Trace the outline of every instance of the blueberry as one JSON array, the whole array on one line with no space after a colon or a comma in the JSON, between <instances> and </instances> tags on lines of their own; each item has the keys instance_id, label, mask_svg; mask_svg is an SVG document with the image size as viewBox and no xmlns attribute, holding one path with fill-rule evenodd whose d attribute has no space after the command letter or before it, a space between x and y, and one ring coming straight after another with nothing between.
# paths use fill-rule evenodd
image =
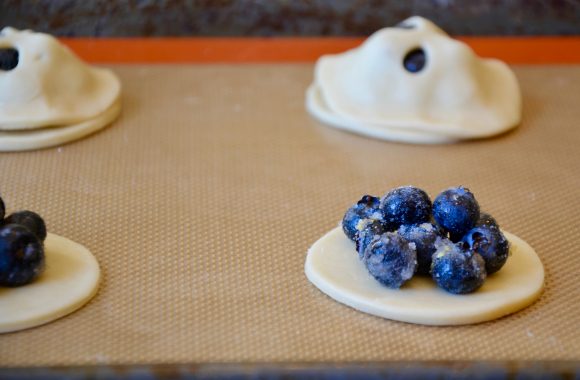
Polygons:
<instances>
[{"instance_id":1,"label":"blueberry","mask_svg":"<svg viewBox=\"0 0 580 380\"><path fill-rule=\"evenodd\" d=\"M427 60L426 54L423 49L419 48L415 48L406 54L403 60L403 65L406 70L411 73L417 73L421 71L425 67Z\"/></svg>"},{"instance_id":2,"label":"blueberry","mask_svg":"<svg viewBox=\"0 0 580 380\"><path fill-rule=\"evenodd\" d=\"M35 234L42 243L46 239L47 233L46 226L44 221L39 215L34 212L25 210L13 213L5 219L3 224L17 224L25 227Z\"/></svg>"},{"instance_id":3,"label":"blueberry","mask_svg":"<svg viewBox=\"0 0 580 380\"><path fill-rule=\"evenodd\" d=\"M486 272L490 274L494 273L501 269L507 260L509 252L509 242L498 228L488 225L481 225L473 228L464 236L462 241L466 243L471 250L482 256L485 262Z\"/></svg>"},{"instance_id":4,"label":"blueberry","mask_svg":"<svg viewBox=\"0 0 580 380\"><path fill-rule=\"evenodd\" d=\"M394 230L398 229L401 224L416 224L428 222L430 218L432 209L432 204L427 194L421 189L411 186L406 186L393 189L386 194L381 200L381 209L385 222Z\"/></svg>"},{"instance_id":5,"label":"blueberry","mask_svg":"<svg viewBox=\"0 0 580 380\"><path fill-rule=\"evenodd\" d=\"M356 233L361 230L366 219L374 219L378 220L382 218L379 208L380 202L379 198L368 195L365 195L354 205L349 208L345 214L342 223L342 227L344 232L352 241L356 241Z\"/></svg>"},{"instance_id":6,"label":"blueberry","mask_svg":"<svg viewBox=\"0 0 580 380\"><path fill-rule=\"evenodd\" d=\"M496 220L491 215L487 213L481 212L478 221L476 222L476 226L483 226L483 225L487 226L491 226L499 229L499 226Z\"/></svg>"},{"instance_id":7,"label":"blueberry","mask_svg":"<svg viewBox=\"0 0 580 380\"><path fill-rule=\"evenodd\" d=\"M8 71L14 69L18 65L19 59L19 54L17 50L13 48L0 48L0 70L4 71Z\"/></svg>"},{"instance_id":8,"label":"blueberry","mask_svg":"<svg viewBox=\"0 0 580 380\"><path fill-rule=\"evenodd\" d=\"M391 288L399 288L414 275L417 265L415 244L410 243L398 234L393 232L389 232L375 237L365 251L364 260L367 269L372 276L381 283Z\"/></svg>"},{"instance_id":9,"label":"blueberry","mask_svg":"<svg viewBox=\"0 0 580 380\"><path fill-rule=\"evenodd\" d=\"M414 243L416 247L418 267L417 268L417 274L425 275L429 275L430 271L433 253L436 251L435 242L438 238L443 237L443 233L438 226L431 223L421 223L423 224L406 225L402 225L398 231L398 233L408 241Z\"/></svg>"},{"instance_id":10,"label":"blueberry","mask_svg":"<svg viewBox=\"0 0 580 380\"><path fill-rule=\"evenodd\" d=\"M480 211L479 206L473 194L465 187L460 186L455 188L451 188L444 191L437 196L433 203L433 215L438 224L444 228L444 230L450 233L452 240L456 241L460 240L465 233L474 227L480 216Z\"/></svg>"},{"instance_id":11,"label":"blueberry","mask_svg":"<svg viewBox=\"0 0 580 380\"><path fill-rule=\"evenodd\" d=\"M356 249L361 260L363 259L364 253L366 249L375 236L380 235L388 231L386 226L382 220L367 219L364 223L364 227L357 234L355 242L356 242Z\"/></svg>"},{"instance_id":12,"label":"blueberry","mask_svg":"<svg viewBox=\"0 0 580 380\"><path fill-rule=\"evenodd\" d=\"M437 249L433 256L431 271L433 279L439 287L451 293L458 294L464 294L473 292L479 288L483 283L487 275L483 258L477 253L466 249L462 242L455 244L447 238L441 238L436 241L435 245Z\"/></svg>"},{"instance_id":13,"label":"blueberry","mask_svg":"<svg viewBox=\"0 0 580 380\"><path fill-rule=\"evenodd\" d=\"M45 259L43 245L35 235L23 226L12 224L0 226L0 286L16 287L28 284L38 277L44 268Z\"/></svg>"},{"instance_id":14,"label":"blueberry","mask_svg":"<svg viewBox=\"0 0 580 380\"><path fill-rule=\"evenodd\" d=\"M1 197L0 198L0 221L2 221L4 219L5 215L5 205Z\"/></svg>"}]
</instances>

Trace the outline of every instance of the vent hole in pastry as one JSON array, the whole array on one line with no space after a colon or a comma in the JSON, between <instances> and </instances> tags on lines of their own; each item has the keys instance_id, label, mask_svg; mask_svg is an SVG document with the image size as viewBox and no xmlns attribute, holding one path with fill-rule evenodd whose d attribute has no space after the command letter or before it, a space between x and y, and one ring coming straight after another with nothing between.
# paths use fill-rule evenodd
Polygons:
<instances>
[{"instance_id":1,"label":"vent hole in pastry","mask_svg":"<svg viewBox=\"0 0 580 380\"><path fill-rule=\"evenodd\" d=\"M14 69L18 65L19 59L19 54L17 49L11 48L0 48L0 70L7 71Z\"/></svg>"},{"instance_id":2,"label":"vent hole in pastry","mask_svg":"<svg viewBox=\"0 0 580 380\"><path fill-rule=\"evenodd\" d=\"M406 54L403 61L403 65L406 70L411 73L417 73L423 70L427 62L427 58L425 53L423 49L419 48L415 48Z\"/></svg>"}]
</instances>

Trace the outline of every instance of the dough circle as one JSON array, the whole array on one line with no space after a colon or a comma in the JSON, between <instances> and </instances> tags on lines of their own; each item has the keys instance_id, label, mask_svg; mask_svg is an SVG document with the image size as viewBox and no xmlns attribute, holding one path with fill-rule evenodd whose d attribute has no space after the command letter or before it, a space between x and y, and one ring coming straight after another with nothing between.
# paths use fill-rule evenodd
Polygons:
<instances>
[{"instance_id":1,"label":"dough circle","mask_svg":"<svg viewBox=\"0 0 580 380\"><path fill-rule=\"evenodd\" d=\"M45 128L32 130L12 131L0 131L0 152L22 151L39 149L57 146L79 139L94 133L104 128L117 118L121 110L121 103L118 98L107 110L95 117L85 121L76 124L59 127Z\"/></svg>"},{"instance_id":2,"label":"dough circle","mask_svg":"<svg viewBox=\"0 0 580 380\"><path fill-rule=\"evenodd\" d=\"M371 276L358 258L354 245L344 234L341 228L337 227L318 240L308 251L305 266L306 276L314 285L333 299L363 312L388 319L424 325L457 325L478 323L495 319L515 312L533 303L541 294L544 282L544 268L535 251L526 242L514 235L503 231L511 245L509 259L502 269L487 278L483 286L476 292L466 295L453 295L439 289L429 277L416 276L399 290L390 289L382 285Z\"/></svg>"},{"instance_id":3,"label":"dough circle","mask_svg":"<svg viewBox=\"0 0 580 380\"><path fill-rule=\"evenodd\" d=\"M38 326L55 320L71 313L83 306L96 294L100 279L100 270L97 260L87 248L66 238L49 233L45 241L46 268L43 274L34 282L26 286L14 288L0 288L0 333L12 332Z\"/></svg>"}]
</instances>

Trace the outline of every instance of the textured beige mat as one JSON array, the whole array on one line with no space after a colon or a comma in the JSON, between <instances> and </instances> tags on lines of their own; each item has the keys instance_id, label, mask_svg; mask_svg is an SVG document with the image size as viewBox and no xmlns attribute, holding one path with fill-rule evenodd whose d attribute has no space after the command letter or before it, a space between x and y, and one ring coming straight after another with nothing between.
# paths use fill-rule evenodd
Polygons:
<instances>
[{"instance_id":1,"label":"textured beige mat","mask_svg":"<svg viewBox=\"0 0 580 380\"><path fill-rule=\"evenodd\" d=\"M376 141L320 126L305 113L302 96L313 74L311 65L255 66L114 66L124 85L124 113L113 126L85 140L49 150L0 155L0 190L10 210L28 207L44 215L51 231L86 245L98 257L105 275L99 294L85 308L56 322L26 331L0 336L0 366L207 362L440 360L485 360L580 359L580 113L580 66L517 67L525 102L525 118L519 130L491 140L443 146L415 146ZM333 301L309 283L302 272L307 247L338 223L347 207L365 193L381 194L392 187L408 184L421 186L432 195L447 187L463 183L474 191L484 209L496 216L504 228L527 240L540 254L547 271L547 290L536 304L510 317L474 326L452 327L424 327L368 316Z\"/></svg>"}]
</instances>

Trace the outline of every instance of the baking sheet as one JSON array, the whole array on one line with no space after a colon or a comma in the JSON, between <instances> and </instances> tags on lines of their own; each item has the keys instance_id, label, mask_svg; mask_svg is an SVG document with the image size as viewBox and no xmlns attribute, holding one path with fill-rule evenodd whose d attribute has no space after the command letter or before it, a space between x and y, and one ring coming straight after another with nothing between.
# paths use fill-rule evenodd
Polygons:
<instances>
[{"instance_id":1,"label":"baking sheet","mask_svg":"<svg viewBox=\"0 0 580 380\"><path fill-rule=\"evenodd\" d=\"M307 115L303 106L304 92L312 77L312 65L152 66L113 66L123 82L124 111L120 119L107 129L81 141L43 151L0 154L0 190L9 210L28 208L43 214L51 231L85 245L97 256L105 276L98 295L83 309L53 323L25 331L0 336L0 366L29 366L201 362L330 362L410 360L580 360L580 256L577 251L580 216L580 142L580 66L516 66L524 97L524 121L517 130L494 139L440 146L418 146L376 141L322 126ZM546 290L539 301L519 313L489 323L458 327L427 327L386 320L364 314L332 301L307 281L302 270L307 247L338 223L347 207L365 193L381 194L393 187L408 184L424 188L433 196L443 189L460 184L471 187L483 209L494 215L505 229L523 238L537 250L547 270Z\"/></svg>"}]
</instances>

